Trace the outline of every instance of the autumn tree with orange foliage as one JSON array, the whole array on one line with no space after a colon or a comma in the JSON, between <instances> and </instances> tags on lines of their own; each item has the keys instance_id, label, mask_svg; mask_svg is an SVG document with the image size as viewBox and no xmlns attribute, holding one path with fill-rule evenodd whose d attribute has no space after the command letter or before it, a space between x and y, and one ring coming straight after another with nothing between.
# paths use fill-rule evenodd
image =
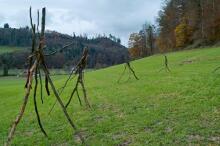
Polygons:
<instances>
[{"instance_id":1,"label":"autumn tree with orange foliage","mask_svg":"<svg viewBox=\"0 0 220 146\"><path fill-rule=\"evenodd\" d=\"M140 33L132 33L130 36L128 44L129 50L129 51L131 58L136 58L148 56L153 55L157 51L155 46L156 34L156 30L155 26L147 23L145 24L144 24L142 29L138 32Z\"/></svg>"},{"instance_id":2,"label":"autumn tree with orange foliage","mask_svg":"<svg viewBox=\"0 0 220 146\"><path fill-rule=\"evenodd\" d=\"M210 45L214 44L220 40L220 5L219 0L168 0L170 1L165 1L164 5L162 9L159 14L158 22L159 28L159 35L157 39L157 44L159 48L166 51L170 50L172 51L182 49L190 45L193 45L193 47L198 47L202 45Z\"/></svg>"}]
</instances>

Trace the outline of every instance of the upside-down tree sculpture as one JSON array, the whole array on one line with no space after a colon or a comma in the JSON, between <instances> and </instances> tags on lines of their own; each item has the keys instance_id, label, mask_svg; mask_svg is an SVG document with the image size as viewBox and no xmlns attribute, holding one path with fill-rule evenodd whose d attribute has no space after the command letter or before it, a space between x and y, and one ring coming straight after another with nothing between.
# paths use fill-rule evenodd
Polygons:
<instances>
[{"instance_id":1,"label":"upside-down tree sculpture","mask_svg":"<svg viewBox=\"0 0 220 146\"><path fill-rule=\"evenodd\" d=\"M27 105L30 94L32 87L33 78L35 79L34 90L34 96L33 94L34 101L34 105L37 118L37 121L41 130L43 134L47 137L47 134L44 129L42 125L40 117L37 106L37 99L36 101L37 96L38 80L39 80L40 80L41 92L41 99L43 102L42 95L42 87L41 74L40 70L44 71L45 81L45 88L48 95L50 95L49 86L50 85L52 90L66 117L68 121L71 126L75 131L79 137L82 143L85 144L85 140L79 132L69 115L65 107L65 106L60 97L50 76L49 71L45 62L45 56L44 52L45 44L45 26L46 8L42 8L41 32L38 31L39 21L39 11L38 14L38 20L37 25L32 23L32 18L31 7L30 10L30 19L32 31L32 51L30 56L29 57L29 65L27 79L25 87L26 88L26 92L24 98L24 100L19 113L12 125L8 134L8 137L6 142L5 145L6 146L10 145L11 142L15 132L17 126L22 118L25 111L26 105ZM39 75L39 79L38 78L38 73Z\"/></svg>"},{"instance_id":2,"label":"upside-down tree sculpture","mask_svg":"<svg viewBox=\"0 0 220 146\"><path fill-rule=\"evenodd\" d=\"M78 90L79 84L80 84L82 88L83 96L84 101L87 107L90 108L91 108L91 106L87 97L87 94L86 89L84 83L84 71L86 67L87 63L88 53L88 49L85 47L83 51L82 57L81 58L78 62L75 67L71 72L64 85L61 89L59 93L60 94L62 94L69 81L74 77L77 76L77 80L75 85L72 91L68 101L65 106L67 108L70 103L72 99L74 94L76 93L77 96L80 104L82 107L81 97L80 99L79 92L79 88ZM57 102L57 100L53 105L49 113L51 113Z\"/></svg>"},{"instance_id":3,"label":"upside-down tree sculpture","mask_svg":"<svg viewBox=\"0 0 220 146\"><path fill-rule=\"evenodd\" d=\"M168 64L168 59L166 55L164 53L164 67L159 70L159 72L163 70L164 68L167 72L171 72L171 71Z\"/></svg>"},{"instance_id":4,"label":"upside-down tree sculpture","mask_svg":"<svg viewBox=\"0 0 220 146\"><path fill-rule=\"evenodd\" d=\"M79 101L81 106L82 104L81 99L79 95L78 86L80 84L82 88L84 101L87 107L91 108L91 106L87 98L87 95L84 83L84 71L86 67L87 63L88 53L88 49L86 48L84 48L83 53L81 58L77 64L75 68L71 73L65 84L65 86L73 74L74 72L74 74L79 77L77 77L77 81L68 101L65 107L67 108L71 101L74 94L76 93Z\"/></svg>"},{"instance_id":5,"label":"upside-down tree sculpture","mask_svg":"<svg viewBox=\"0 0 220 146\"><path fill-rule=\"evenodd\" d=\"M129 77L128 80L132 77L130 75L132 74L135 78L136 80L140 80L139 79L136 74L134 70L131 66L130 61L127 61L124 66L124 70L118 80L118 84L120 82L122 78L126 71L127 69L129 73Z\"/></svg>"}]
</instances>

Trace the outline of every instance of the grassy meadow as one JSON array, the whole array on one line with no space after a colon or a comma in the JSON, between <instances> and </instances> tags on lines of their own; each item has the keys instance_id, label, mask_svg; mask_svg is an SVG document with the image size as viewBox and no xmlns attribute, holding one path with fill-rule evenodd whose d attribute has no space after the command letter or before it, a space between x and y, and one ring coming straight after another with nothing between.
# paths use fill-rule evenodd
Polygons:
<instances>
[{"instance_id":1,"label":"grassy meadow","mask_svg":"<svg viewBox=\"0 0 220 146\"><path fill-rule=\"evenodd\" d=\"M0 46L0 54L6 53L10 53L11 52L23 50L23 48L19 47L3 46Z\"/></svg>"},{"instance_id":2,"label":"grassy meadow","mask_svg":"<svg viewBox=\"0 0 220 146\"><path fill-rule=\"evenodd\" d=\"M92 110L89 110L79 105L76 95L67 109L69 113L89 145L94 146L112 146L116 145L125 146L129 145L134 146L150 145L154 146L161 145L211 145L215 146L220 145L220 70L214 73L212 72L216 67L220 66L220 48L208 48L169 53L167 55L171 72L169 73L160 69L164 67L164 59L162 55L156 55L135 61L131 63L137 75L141 79L137 81L133 78L127 82L129 75L127 73L119 84L117 81L124 68L123 64L104 69L89 72L85 74L85 83L89 99L92 105ZM45 146L49 145L58 146L80 145L80 141L74 133L64 116L58 103L50 115L48 113L55 100L53 95L48 97L44 91L44 105L40 101L40 96L38 96L38 104L42 122L49 137L45 138L39 130L33 105L33 95L30 96L26 111L13 140L13 145L25 145L30 146L34 145L41 146ZM11 123L18 114L23 99L25 78L13 77L0 77L0 146L5 140ZM64 92L61 96L64 102L66 103L76 81L72 80L67 86ZM55 82L56 88L61 88L68 76L60 75L58 76L52 76Z\"/></svg>"}]
</instances>

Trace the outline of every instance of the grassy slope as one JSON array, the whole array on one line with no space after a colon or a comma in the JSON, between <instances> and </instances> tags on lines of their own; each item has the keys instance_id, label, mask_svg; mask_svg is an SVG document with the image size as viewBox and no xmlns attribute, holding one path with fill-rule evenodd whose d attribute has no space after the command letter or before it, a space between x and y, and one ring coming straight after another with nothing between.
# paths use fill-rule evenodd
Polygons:
<instances>
[{"instance_id":1,"label":"grassy slope","mask_svg":"<svg viewBox=\"0 0 220 146\"><path fill-rule=\"evenodd\" d=\"M163 65L163 57L158 55L135 61L132 64L140 78L139 82L133 79L128 82L117 84L117 80L123 69L122 65L117 66L92 72L86 74L86 84L91 102L93 106L93 110L89 111L78 105L78 101L76 97L69 107L69 112L79 128L84 131L82 132L87 138L87 142L91 145L97 146L104 145L128 144L137 146L144 145L179 145L198 144L207 145L209 144L218 145L220 141L220 72L212 73L213 69L220 65L220 48L195 50L173 53L168 54L170 66L172 73L168 73L164 71L158 72ZM77 143L77 137L72 135L72 130L66 121L58 105L55 108L51 115L48 116L48 112L51 106L54 102L54 97L44 97L45 104L41 105L39 100L39 108L44 126L49 135L49 139L44 138L38 127L33 107L33 99L31 97L23 119L17 130L13 143L19 145L72 145ZM9 126L17 114L22 101L22 97L24 93L24 79L13 77L7 78L0 78L0 111L1 115L0 120L0 138L5 139ZM55 76L56 87L62 87L66 76ZM62 96L66 101L71 91L71 84L69 84L65 92ZM76 142L73 141L73 136Z\"/></svg>"},{"instance_id":2,"label":"grassy slope","mask_svg":"<svg viewBox=\"0 0 220 146\"><path fill-rule=\"evenodd\" d=\"M16 47L4 46L0 46L0 54L5 53L6 53L17 51L22 50L24 49L20 47Z\"/></svg>"}]
</instances>

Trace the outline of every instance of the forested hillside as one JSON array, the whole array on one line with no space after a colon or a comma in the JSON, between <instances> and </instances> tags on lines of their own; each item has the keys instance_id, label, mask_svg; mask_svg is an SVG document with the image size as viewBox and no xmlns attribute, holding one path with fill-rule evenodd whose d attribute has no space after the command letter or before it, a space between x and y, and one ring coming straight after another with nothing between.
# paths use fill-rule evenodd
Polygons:
<instances>
[{"instance_id":1,"label":"forested hillside","mask_svg":"<svg viewBox=\"0 0 220 146\"><path fill-rule=\"evenodd\" d=\"M144 24L142 29L137 33L131 33L129 41L129 48L131 55L135 58L139 57L148 56L158 52L164 52L171 51L182 50L186 48L196 48L198 47L219 44L220 38L220 0L165 0L162 8L157 19L157 24L153 25L149 23Z\"/></svg>"},{"instance_id":2,"label":"forested hillside","mask_svg":"<svg viewBox=\"0 0 220 146\"><path fill-rule=\"evenodd\" d=\"M109 37L100 35L96 37L89 38L85 35L81 36L77 36L74 34L71 36L66 34L62 34L54 31L47 31L45 35L46 39L46 45L45 52L50 53L60 49L67 44L74 43L68 47L55 55L47 59L47 63L50 68L56 68L73 67L74 65L80 57L84 47L88 47L89 51L89 62L87 67L92 68L99 68L108 66L122 63L126 60L128 55L127 48L120 44L120 39L110 34ZM31 42L31 31L29 27L19 28L20 29L11 28L8 24L4 24L4 28L0 28L0 46L8 46L15 47L13 46L21 47L21 50L17 50L14 52L9 53L0 55L5 57L0 57L11 61L10 66L13 68L24 68L26 60L28 54L27 50L30 50ZM7 52L7 50L4 49L4 52Z\"/></svg>"}]
</instances>

